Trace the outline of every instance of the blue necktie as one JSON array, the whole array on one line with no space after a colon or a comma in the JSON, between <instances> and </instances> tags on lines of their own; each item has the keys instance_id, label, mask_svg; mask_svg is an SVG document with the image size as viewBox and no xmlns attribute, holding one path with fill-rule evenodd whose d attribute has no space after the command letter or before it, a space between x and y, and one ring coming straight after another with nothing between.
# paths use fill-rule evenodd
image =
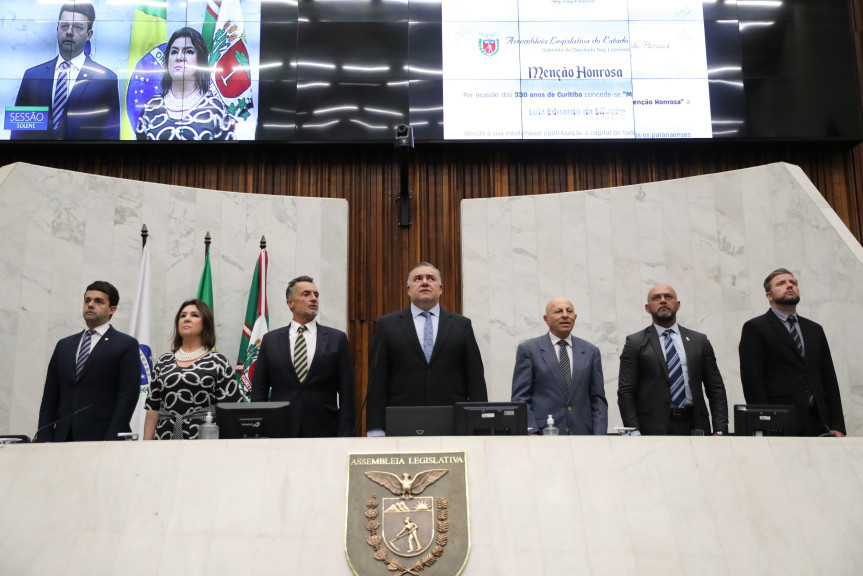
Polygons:
<instances>
[{"instance_id":1,"label":"blue necktie","mask_svg":"<svg viewBox=\"0 0 863 576\"><path fill-rule=\"evenodd\" d=\"M433 336L433 327L431 315L430 311L424 311L420 314L425 318L423 337L423 352L428 363L431 359L434 343Z\"/></svg>"},{"instance_id":2,"label":"blue necktie","mask_svg":"<svg viewBox=\"0 0 863 576\"><path fill-rule=\"evenodd\" d=\"M95 330L86 330L80 346L76 366L76 377L79 376L90 354L91 342L91 337Z\"/></svg>"},{"instance_id":3,"label":"blue necktie","mask_svg":"<svg viewBox=\"0 0 863 576\"><path fill-rule=\"evenodd\" d=\"M680 358L672 341L673 330L668 329L663 332L665 340L664 346L669 375L671 400L673 407L681 408L684 407L686 398L682 365Z\"/></svg>"},{"instance_id":4,"label":"blue necktie","mask_svg":"<svg viewBox=\"0 0 863 576\"><path fill-rule=\"evenodd\" d=\"M58 66L60 71L57 77L56 86L54 94L52 110L52 126L55 134L62 139L65 125L65 109L68 98L68 82L70 63L65 61Z\"/></svg>"}]
</instances>

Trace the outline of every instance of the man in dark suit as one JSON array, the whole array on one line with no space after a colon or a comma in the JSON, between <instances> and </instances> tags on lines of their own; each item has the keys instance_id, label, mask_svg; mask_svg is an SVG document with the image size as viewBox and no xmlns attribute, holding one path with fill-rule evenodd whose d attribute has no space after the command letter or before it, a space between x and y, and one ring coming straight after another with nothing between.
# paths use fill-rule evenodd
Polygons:
<instances>
[{"instance_id":1,"label":"man in dark suit","mask_svg":"<svg viewBox=\"0 0 863 576\"><path fill-rule=\"evenodd\" d=\"M16 106L34 106L49 107L47 130L12 130L10 139L61 140L115 140L119 138L120 118L120 106L117 75L84 54L85 45L92 37L96 11L90 2L63 3L60 10L57 28L59 56L25 71L16 100Z\"/></svg>"},{"instance_id":2,"label":"man in dark suit","mask_svg":"<svg viewBox=\"0 0 863 576\"><path fill-rule=\"evenodd\" d=\"M518 346L512 384L512 401L525 402L528 406L528 432L537 435L545 425L549 414L562 435L605 435L607 431L607 404L599 349L586 341L571 335L577 315L571 302L563 298L555 298L548 303L543 318L549 328L549 333L523 342Z\"/></svg>"},{"instance_id":3,"label":"man in dark suit","mask_svg":"<svg viewBox=\"0 0 863 576\"><path fill-rule=\"evenodd\" d=\"M119 432L130 432L130 421L138 400L141 369L138 342L133 338L114 329L109 322L117 307L119 295L115 287L108 282L98 281L89 285L85 291L83 314L87 330L62 339L57 344L49 363L39 415L38 428L35 441L55 442L116 440Z\"/></svg>"},{"instance_id":4,"label":"man in dark suit","mask_svg":"<svg viewBox=\"0 0 863 576\"><path fill-rule=\"evenodd\" d=\"M487 393L481 356L469 319L442 309L439 304L442 287L440 272L431 264L423 262L412 268L407 281L407 292L412 304L408 308L379 318L369 361L367 432L370 436L383 435L385 431L385 406L444 406L464 401L487 402Z\"/></svg>"},{"instance_id":5,"label":"man in dark suit","mask_svg":"<svg viewBox=\"0 0 863 576\"><path fill-rule=\"evenodd\" d=\"M311 276L300 276L290 281L286 291L287 304L293 313L293 319L289 325L266 334L262 341L253 376L251 401L291 401L291 436L296 437L319 437L350 436L354 434L354 375L346 333L316 323L319 301L319 293Z\"/></svg>"},{"instance_id":6,"label":"man in dark suit","mask_svg":"<svg viewBox=\"0 0 863 576\"><path fill-rule=\"evenodd\" d=\"M620 358L618 390L618 402L624 426L635 428L635 435L691 435L693 430L700 430L704 434L725 435L728 430L728 413L726 393L712 346L704 334L680 326L676 321L676 314L680 307L675 291L669 285L659 284L649 291L645 311L651 315L654 324L627 337ZM707 396L710 408L709 413L702 391L702 387Z\"/></svg>"},{"instance_id":7,"label":"man in dark suit","mask_svg":"<svg viewBox=\"0 0 863 576\"><path fill-rule=\"evenodd\" d=\"M763 284L770 307L766 314L747 321L743 326L739 348L741 378L745 399L748 404L794 405L798 436L819 436L823 435L844 436L846 432L838 382L826 336L821 325L796 314L796 307L800 300L798 282L790 271L781 267L768 275Z\"/></svg>"}]
</instances>

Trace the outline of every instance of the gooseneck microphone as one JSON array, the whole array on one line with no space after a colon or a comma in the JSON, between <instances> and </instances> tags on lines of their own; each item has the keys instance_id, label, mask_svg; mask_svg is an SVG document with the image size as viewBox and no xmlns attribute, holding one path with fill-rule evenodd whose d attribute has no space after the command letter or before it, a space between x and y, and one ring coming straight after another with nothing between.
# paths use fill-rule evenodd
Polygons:
<instances>
[{"instance_id":1,"label":"gooseneck microphone","mask_svg":"<svg viewBox=\"0 0 863 576\"><path fill-rule=\"evenodd\" d=\"M39 427L33 437L33 442L37 442L38 434L41 432L49 428L56 426L56 424L71 418L80 413L93 407L95 404L90 404L76 410L71 414L60 418L41 427Z\"/></svg>"}]
</instances>

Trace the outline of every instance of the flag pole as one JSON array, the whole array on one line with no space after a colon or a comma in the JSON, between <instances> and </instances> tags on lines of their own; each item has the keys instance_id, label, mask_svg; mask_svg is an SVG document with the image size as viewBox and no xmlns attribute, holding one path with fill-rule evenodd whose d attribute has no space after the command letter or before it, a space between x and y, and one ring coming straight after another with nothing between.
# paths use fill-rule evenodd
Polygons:
<instances>
[{"instance_id":1,"label":"flag pole","mask_svg":"<svg viewBox=\"0 0 863 576\"><path fill-rule=\"evenodd\" d=\"M207 231L204 240L205 249L204 253L205 257L204 261L204 265L200 279L196 297L206 303L214 313L214 302L212 280L212 276L209 256L212 239L209 231Z\"/></svg>"},{"instance_id":2,"label":"flag pole","mask_svg":"<svg viewBox=\"0 0 863 576\"><path fill-rule=\"evenodd\" d=\"M148 395L153 376L152 352L150 346L150 326L151 312L150 289L149 252L147 245L149 235L147 225L143 224L140 232L142 245L141 259L136 297L133 307L130 334L138 341L140 368L139 394L135 409L129 424L133 439L143 439L145 419L145 402Z\"/></svg>"},{"instance_id":3,"label":"flag pole","mask_svg":"<svg viewBox=\"0 0 863 576\"><path fill-rule=\"evenodd\" d=\"M260 243L260 248L262 251L266 249L267 244L266 240L265 235L262 235Z\"/></svg>"}]
</instances>

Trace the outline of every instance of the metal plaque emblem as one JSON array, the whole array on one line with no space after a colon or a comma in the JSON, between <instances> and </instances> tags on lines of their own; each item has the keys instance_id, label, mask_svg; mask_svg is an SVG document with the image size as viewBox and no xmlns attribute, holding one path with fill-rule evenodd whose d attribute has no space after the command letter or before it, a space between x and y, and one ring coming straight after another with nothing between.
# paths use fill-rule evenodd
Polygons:
<instances>
[{"instance_id":1,"label":"metal plaque emblem","mask_svg":"<svg viewBox=\"0 0 863 576\"><path fill-rule=\"evenodd\" d=\"M348 488L346 522L346 552L350 569L358 576L368 576L390 574L397 576L458 576L467 562L470 546L467 483L464 451L440 453L350 454L349 460Z\"/></svg>"}]
</instances>

